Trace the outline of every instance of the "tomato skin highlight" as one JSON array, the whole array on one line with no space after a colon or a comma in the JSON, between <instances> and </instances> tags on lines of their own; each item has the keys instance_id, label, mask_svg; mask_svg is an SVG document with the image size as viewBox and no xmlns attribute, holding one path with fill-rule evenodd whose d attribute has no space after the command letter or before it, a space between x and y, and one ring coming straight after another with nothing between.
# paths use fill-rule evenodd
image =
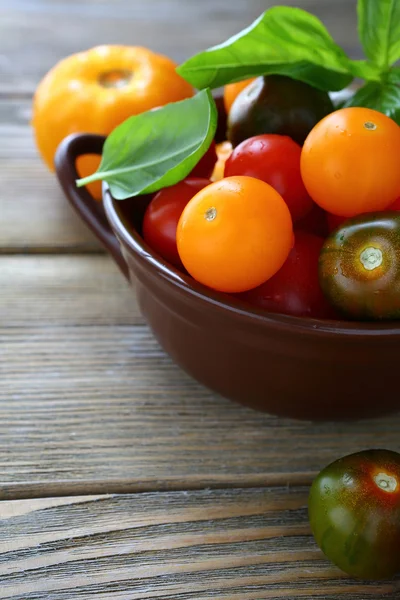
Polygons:
<instances>
[{"instance_id":1,"label":"tomato skin highlight","mask_svg":"<svg viewBox=\"0 0 400 600\"><path fill-rule=\"evenodd\" d=\"M335 318L335 313L333 309L325 298L320 287L318 277L318 266L319 256L324 240L318 236L298 230L295 234L295 243L286 261L282 267L273 277L256 288L240 295L241 299L256 307L267 311L301 317L318 318Z\"/></svg>"},{"instance_id":2,"label":"tomato skin highlight","mask_svg":"<svg viewBox=\"0 0 400 600\"><path fill-rule=\"evenodd\" d=\"M186 206L178 223L177 236L178 251L184 267L193 278L204 285L221 292L234 293L246 291L257 286L274 275L285 262L293 244L293 231L290 213L282 197L269 185L255 178L242 176L226 178L212 184L198 193Z\"/></svg>"},{"instance_id":3,"label":"tomato skin highlight","mask_svg":"<svg viewBox=\"0 0 400 600\"><path fill-rule=\"evenodd\" d=\"M254 81L254 78L243 80L235 83L224 85L223 100L226 113L228 115L235 100L240 93Z\"/></svg>"},{"instance_id":4,"label":"tomato skin highlight","mask_svg":"<svg viewBox=\"0 0 400 600\"><path fill-rule=\"evenodd\" d=\"M291 213L293 221L297 221L306 215L311 210L313 203L302 181L300 170L301 146L295 142L288 136L283 136L272 134L264 134L247 139L236 147L228 159L225 166L225 177L243 175L257 178L272 186L284 199Z\"/></svg>"},{"instance_id":5,"label":"tomato skin highlight","mask_svg":"<svg viewBox=\"0 0 400 600\"><path fill-rule=\"evenodd\" d=\"M392 119L381 113L367 108L345 108L332 113L319 122L310 133L304 144L301 159L301 172L305 186L313 200L328 212L339 216L350 217L369 212L385 210L400 196L400 170L399 166L400 146L400 128Z\"/></svg>"},{"instance_id":6,"label":"tomato skin highlight","mask_svg":"<svg viewBox=\"0 0 400 600\"><path fill-rule=\"evenodd\" d=\"M346 573L357 578L376 580L388 579L400 572L400 455L395 452L377 449L364 451L344 457L329 465L319 473L312 485L309 496L308 508L311 530L318 545L324 553L332 562Z\"/></svg>"},{"instance_id":7,"label":"tomato skin highlight","mask_svg":"<svg viewBox=\"0 0 400 600\"><path fill-rule=\"evenodd\" d=\"M154 196L146 210L143 221L143 237L147 244L163 258L171 264L178 268L182 268L182 263L179 256L176 240L176 231L179 220L184 209L187 204L198 192L211 183L209 179L193 178L188 178L175 185L161 190Z\"/></svg>"},{"instance_id":8,"label":"tomato skin highlight","mask_svg":"<svg viewBox=\"0 0 400 600\"><path fill-rule=\"evenodd\" d=\"M327 238L321 251L319 265L319 277L322 290L329 301L335 308L350 319L369 320L400 319L400 212L387 212L366 214L347 221Z\"/></svg>"}]
</instances>

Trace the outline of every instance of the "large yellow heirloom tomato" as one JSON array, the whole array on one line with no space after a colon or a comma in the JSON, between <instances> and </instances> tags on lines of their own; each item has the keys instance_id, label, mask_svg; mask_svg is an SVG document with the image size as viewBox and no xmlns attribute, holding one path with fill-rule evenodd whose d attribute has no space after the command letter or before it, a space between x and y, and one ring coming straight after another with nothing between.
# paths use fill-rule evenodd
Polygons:
<instances>
[{"instance_id":1,"label":"large yellow heirloom tomato","mask_svg":"<svg viewBox=\"0 0 400 600\"><path fill-rule=\"evenodd\" d=\"M117 126L129 117L159 106L191 97L194 93L193 88L176 73L176 64L168 58L142 47L134 47L111 45L105 45L72 55L62 60L51 69L39 84L34 97L33 108L33 126L37 145L40 153L50 170L54 170L54 155L59 144L68 134L81 132L108 135ZM98 156L83 156L77 166L80 176L84 177L95 171L100 161ZM97 197L101 194L99 181L90 187Z\"/></svg>"}]
</instances>

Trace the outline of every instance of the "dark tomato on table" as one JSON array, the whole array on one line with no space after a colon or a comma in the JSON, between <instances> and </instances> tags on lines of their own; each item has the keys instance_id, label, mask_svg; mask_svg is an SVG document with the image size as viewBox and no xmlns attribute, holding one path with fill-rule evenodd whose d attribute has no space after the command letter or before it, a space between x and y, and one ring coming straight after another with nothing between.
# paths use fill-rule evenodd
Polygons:
<instances>
[{"instance_id":1,"label":"dark tomato on table","mask_svg":"<svg viewBox=\"0 0 400 600\"><path fill-rule=\"evenodd\" d=\"M218 158L216 148L216 144L213 140L209 148L188 176L190 178L204 178L209 179L213 172Z\"/></svg>"},{"instance_id":2,"label":"dark tomato on table","mask_svg":"<svg viewBox=\"0 0 400 600\"><path fill-rule=\"evenodd\" d=\"M184 209L190 200L201 190L211 183L209 179L195 178L188 178L171 187L165 188L158 192L150 203L145 213L143 223L143 237L147 244L163 258L176 267L181 268L182 264L177 250L176 233L178 223Z\"/></svg>"},{"instance_id":3,"label":"dark tomato on table","mask_svg":"<svg viewBox=\"0 0 400 600\"><path fill-rule=\"evenodd\" d=\"M313 202L307 192L302 180L300 170L301 146L287 136L266 134L253 137L244 141L234 149L225 166L225 177L241 175L257 178L269 184L282 196L289 208L293 221L300 219L306 215L312 208Z\"/></svg>"},{"instance_id":4,"label":"dark tomato on table","mask_svg":"<svg viewBox=\"0 0 400 600\"><path fill-rule=\"evenodd\" d=\"M330 560L346 573L357 578L376 580L387 579L400 572L400 457L398 453L386 450L368 450L339 459L322 470L312 484L309 499L309 516L312 532L319 547Z\"/></svg>"},{"instance_id":5,"label":"dark tomato on table","mask_svg":"<svg viewBox=\"0 0 400 600\"><path fill-rule=\"evenodd\" d=\"M321 251L319 265L319 280L324 293L332 305L349 318L359 320L400 319L400 212L387 211L379 213L368 213L348 220L327 238Z\"/></svg>"},{"instance_id":6,"label":"dark tomato on table","mask_svg":"<svg viewBox=\"0 0 400 600\"><path fill-rule=\"evenodd\" d=\"M296 316L318 318L335 318L334 312L321 291L318 279L318 265L319 255L324 242L323 238L301 231L295 233L295 244L282 268L270 279L258 287L240 295L239 297L253 306L272 312Z\"/></svg>"}]
</instances>

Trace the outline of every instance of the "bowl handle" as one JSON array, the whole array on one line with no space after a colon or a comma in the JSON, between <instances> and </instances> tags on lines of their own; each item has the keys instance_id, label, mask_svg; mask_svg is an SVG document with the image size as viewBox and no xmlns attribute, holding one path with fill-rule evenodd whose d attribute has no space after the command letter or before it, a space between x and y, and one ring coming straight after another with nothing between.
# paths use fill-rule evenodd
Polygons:
<instances>
[{"instance_id":1,"label":"bowl handle","mask_svg":"<svg viewBox=\"0 0 400 600\"><path fill-rule=\"evenodd\" d=\"M95 200L85 187L78 188L75 183L79 176L76 167L76 160L80 155L89 154L101 154L106 137L92 134L72 134L64 139L58 147L55 157L55 165L56 173L62 188L68 200L78 214L91 230L114 259L125 277L129 280L129 270L121 251L119 243L108 222L102 203Z\"/></svg>"}]
</instances>

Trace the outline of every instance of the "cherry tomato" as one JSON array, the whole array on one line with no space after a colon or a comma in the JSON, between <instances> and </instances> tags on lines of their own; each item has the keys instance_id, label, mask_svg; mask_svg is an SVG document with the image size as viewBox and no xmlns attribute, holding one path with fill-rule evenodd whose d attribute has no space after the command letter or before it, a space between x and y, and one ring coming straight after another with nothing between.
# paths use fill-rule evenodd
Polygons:
<instances>
[{"instance_id":1,"label":"cherry tomato","mask_svg":"<svg viewBox=\"0 0 400 600\"><path fill-rule=\"evenodd\" d=\"M232 293L245 291L257 286L274 275L284 263L293 244L292 222L289 211L283 199L271 186L257 179L242 176L226 178L212 184L198 193L188 204L184 210L178 225L177 235L178 251L183 264L192 277L205 285L218 291Z\"/></svg>"},{"instance_id":2,"label":"cherry tomato","mask_svg":"<svg viewBox=\"0 0 400 600\"><path fill-rule=\"evenodd\" d=\"M322 238L299 230L295 235L295 244L282 268L272 277L260 286L241 295L241 299L257 307L273 312L296 316L316 318L334 318L334 312L324 296L320 287L318 277L318 265L319 255L324 242Z\"/></svg>"},{"instance_id":3,"label":"cherry tomato","mask_svg":"<svg viewBox=\"0 0 400 600\"><path fill-rule=\"evenodd\" d=\"M201 190L211 183L208 179L196 179L188 178L171 187L165 188L158 192L152 200L146 210L143 221L143 237L147 244L162 257L173 265L179 268L182 264L177 250L176 235L177 225L183 210L189 201Z\"/></svg>"},{"instance_id":4,"label":"cherry tomato","mask_svg":"<svg viewBox=\"0 0 400 600\"><path fill-rule=\"evenodd\" d=\"M301 147L289 137L272 134L266 134L253 137L244 141L234 149L225 166L225 177L243 175L257 178L271 185L283 198L287 204L291 213L294 222L303 217L311 210L313 203L302 181L300 169Z\"/></svg>"},{"instance_id":5,"label":"cherry tomato","mask_svg":"<svg viewBox=\"0 0 400 600\"><path fill-rule=\"evenodd\" d=\"M299 220L295 224L295 229L299 231L305 231L316 235L325 238L329 233L327 218L327 213L316 204L314 202L310 212L306 216Z\"/></svg>"},{"instance_id":6,"label":"cherry tomato","mask_svg":"<svg viewBox=\"0 0 400 600\"><path fill-rule=\"evenodd\" d=\"M400 194L400 170L399 166L400 146L400 128L393 120L381 113L370 109L357 107L341 109L327 116L315 126L304 143L301 160L301 170L304 184L313 200L327 211L335 215L350 217L368 212L383 210L392 204Z\"/></svg>"},{"instance_id":7,"label":"cherry tomato","mask_svg":"<svg viewBox=\"0 0 400 600\"><path fill-rule=\"evenodd\" d=\"M331 464L322 470L312 485L309 498L309 515L312 532L319 547L330 560L346 573L357 578L377 580L390 578L400 571L400 457L398 453L386 450L369 450L347 456Z\"/></svg>"},{"instance_id":8,"label":"cherry tomato","mask_svg":"<svg viewBox=\"0 0 400 600\"><path fill-rule=\"evenodd\" d=\"M216 150L216 144L213 140L209 148L191 172L188 177L193 178L205 178L209 179L213 172L218 158Z\"/></svg>"},{"instance_id":9,"label":"cherry tomato","mask_svg":"<svg viewBox=\"0 0 400 600\"><path fill-rule=\"evenodd\" d=\"M320 255L319 270L320 284L329 302L341 312L351 318L361 320L396 319L400 318L400 212L386 212L365 214L348 220L330 235L325 242Z\"/></svg>"}]
</instances>

